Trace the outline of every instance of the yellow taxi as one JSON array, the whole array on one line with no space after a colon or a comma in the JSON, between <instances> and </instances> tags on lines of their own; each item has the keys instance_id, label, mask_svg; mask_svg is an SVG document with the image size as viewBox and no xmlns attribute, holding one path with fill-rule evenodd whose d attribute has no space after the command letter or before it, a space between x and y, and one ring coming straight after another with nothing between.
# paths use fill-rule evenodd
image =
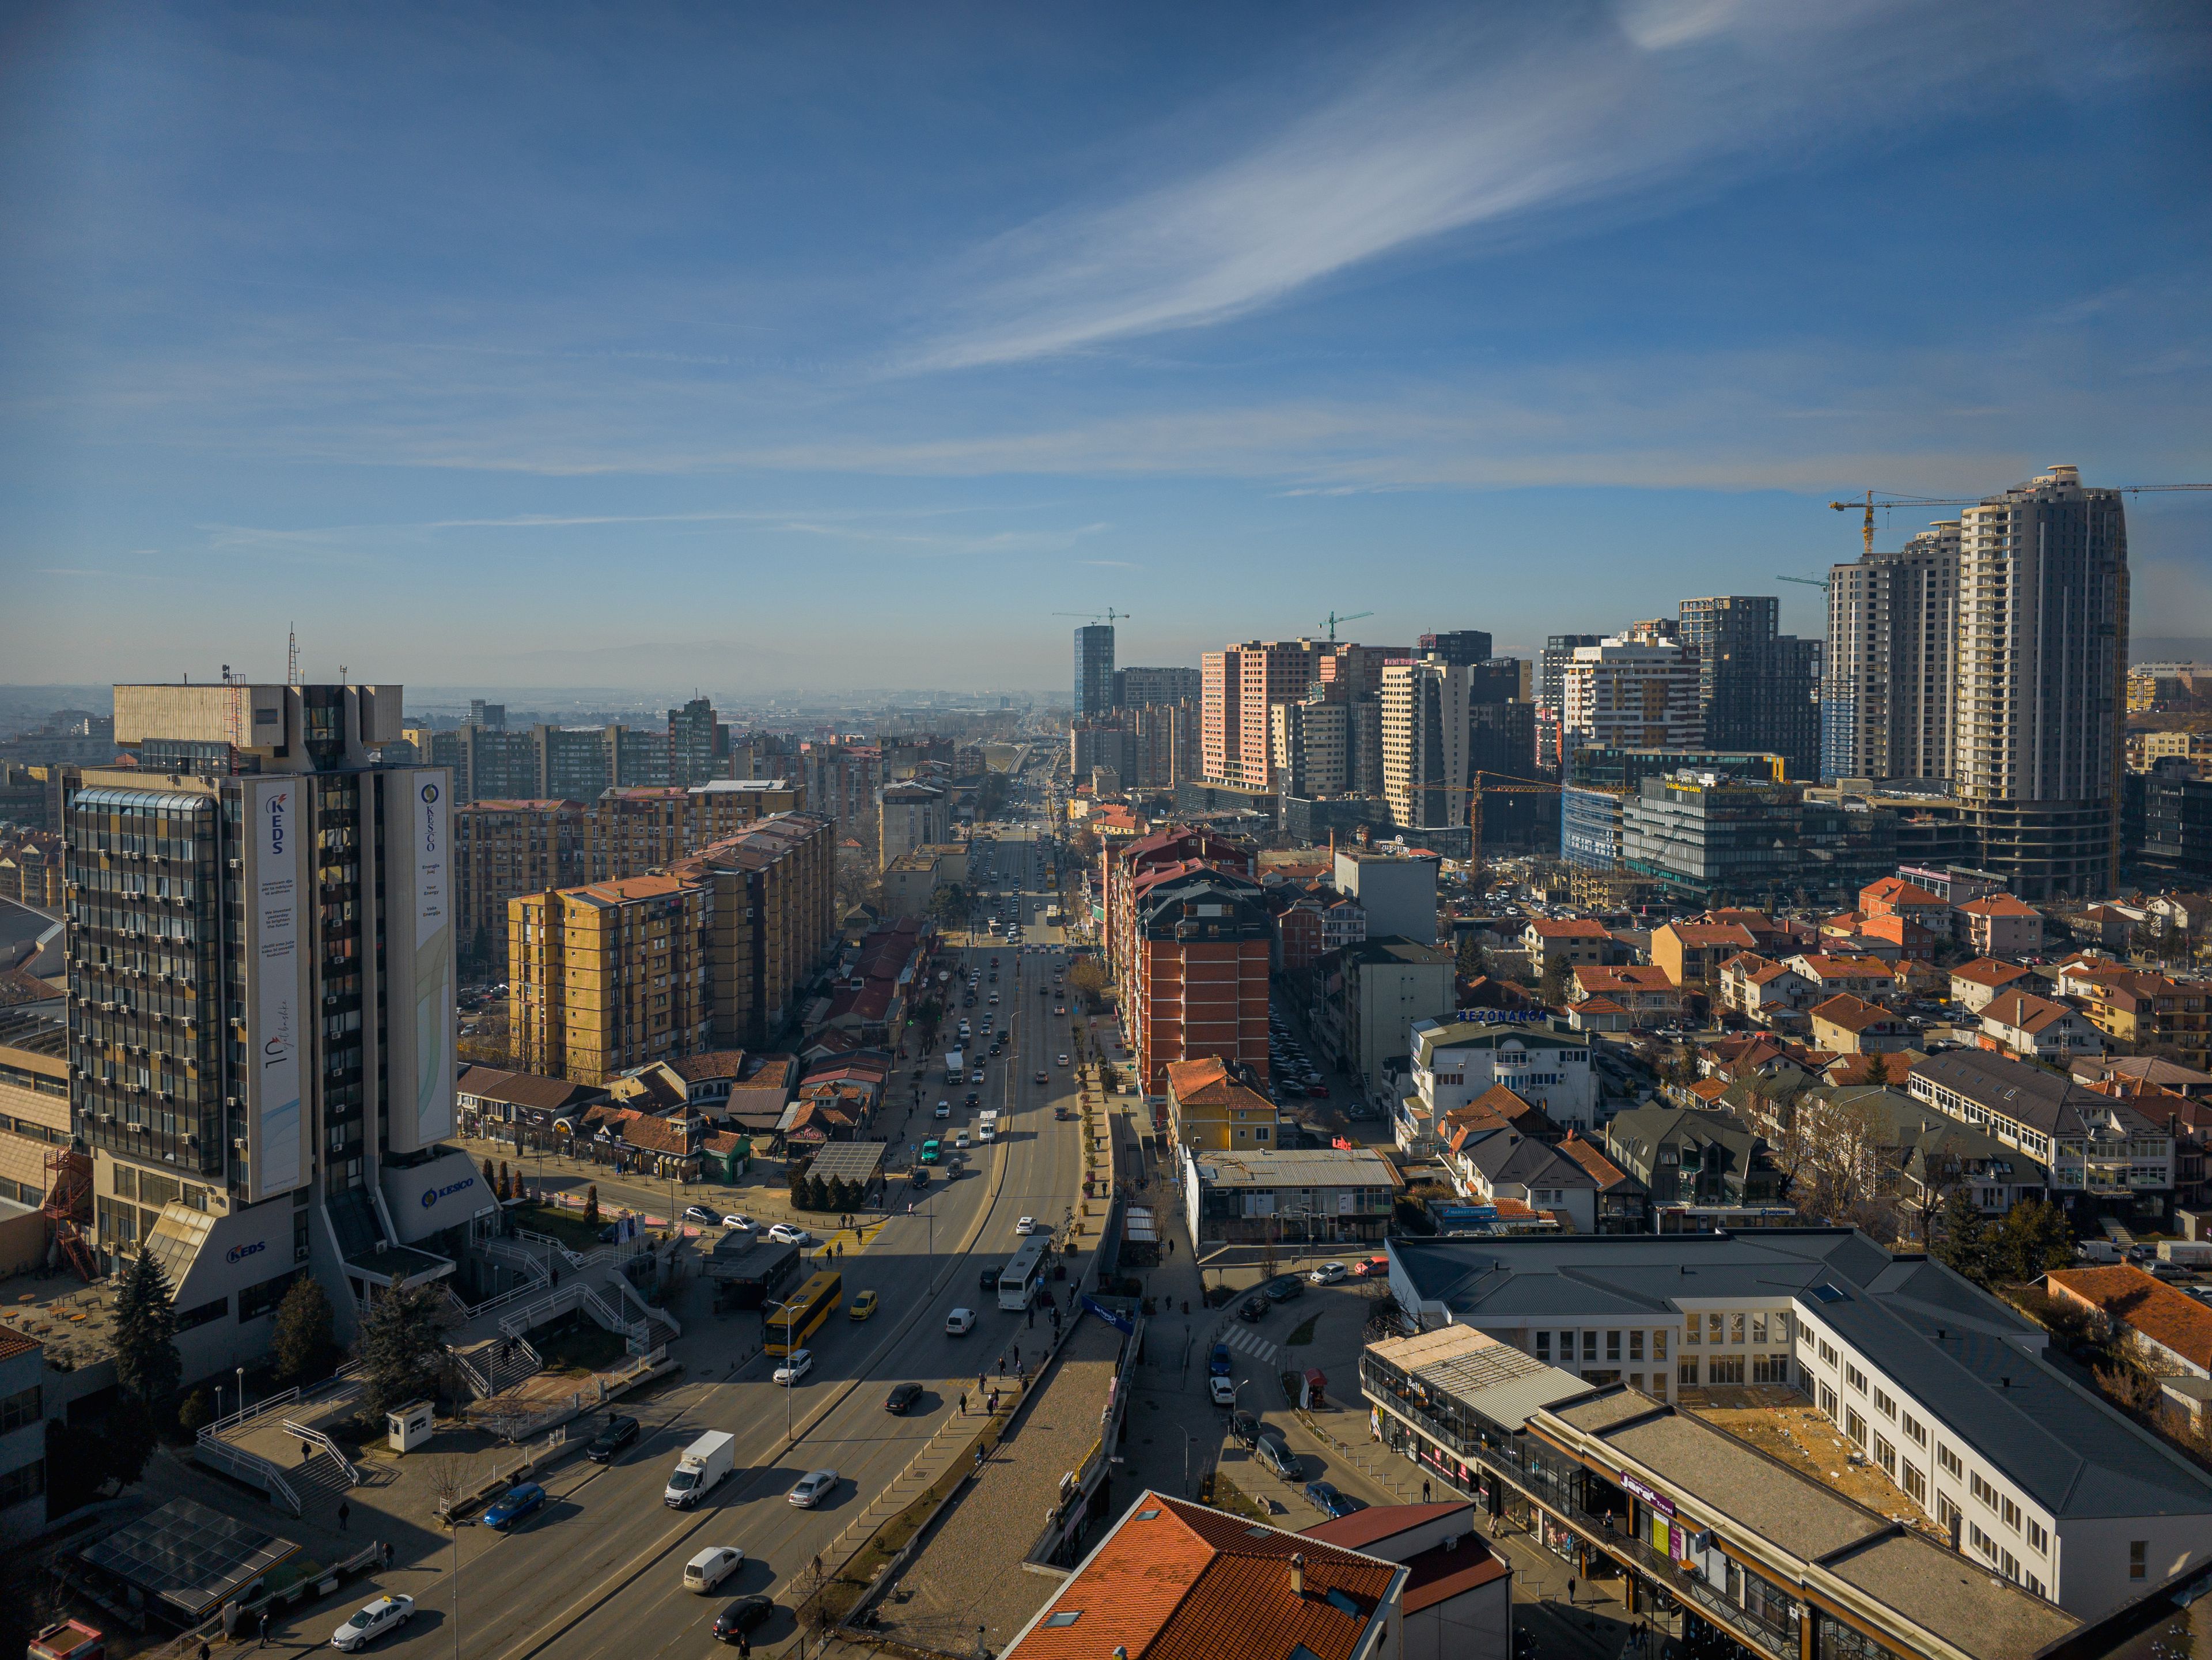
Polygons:
<instances>
[{"instance_id":1,"label":"yellow taxi","mask_svg":"<svg viewBox=\"0 0 2212 1660\"><path fill-rule=\"evenodd\" d=\"M854 1321L864 1321L872 1316L878 1308L878 1294L873 1288L861 1290L855 1295L848 1307L849 1317Z\"/></svg>"}]
</instances>

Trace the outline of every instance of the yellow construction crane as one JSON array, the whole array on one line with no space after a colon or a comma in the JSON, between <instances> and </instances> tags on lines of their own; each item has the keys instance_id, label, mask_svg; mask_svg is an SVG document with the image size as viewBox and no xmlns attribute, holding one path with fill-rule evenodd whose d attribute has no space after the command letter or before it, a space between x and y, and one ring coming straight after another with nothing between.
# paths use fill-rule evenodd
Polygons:
<instances>
[{"instance_id":1,"label":"yellow construction crane","mask_svg":"<svg viewBox=\"0 0 2212 1660\"><path fill-rule=\"evenodd\" d=\"M1954 498L1931 498L1906 496L1879 496L1871 489L1867 489L1860 500L1832 502L1828 505L1834 511L1863 513L1863 542L1865 556L1870 558L1873 550L1875 509L1903 507L1960 507L1981 505L1988 497ZM2212 490L2212 483L2176 483L2172 484L2145 484L2111 487L2124 494L2154 492ZM1804 579L1782 578L1787 581Z\"/></svg>"}]
</instances>

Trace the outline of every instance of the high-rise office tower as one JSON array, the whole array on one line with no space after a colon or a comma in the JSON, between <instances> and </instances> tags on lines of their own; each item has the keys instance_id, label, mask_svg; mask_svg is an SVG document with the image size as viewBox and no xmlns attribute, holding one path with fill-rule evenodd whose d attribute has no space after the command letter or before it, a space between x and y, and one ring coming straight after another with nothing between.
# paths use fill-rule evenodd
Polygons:
<instances>
[{"instance_id":1,"label":"high-rise office tower","mask_svg":"<svg viewBox=\"0 0 2212 1660\"><path fill-rule=\"evenodd\" d=\"M1482 662L1492 657L1492 636L1487 630L1460 629L1421 635L1416 646L1419 655L1437 657L1448 664L1462 666Z\"/></svg>"},{"instance_id":2,"label":"high-rise office tower","mask_svg":"<svg viewBox=\"0 0 2212 1660\"><path fill-rule=\"evenodd\" d=\"M1960 521L1938 521L1894 551L1877 551L1856 562L1831 567L1828 595L1829 617L1822 700L1821 769L1823 778L1942 779L1952 776L1953 704Z\"/></svg>"},{"instance_id":3,"label":"high-rise office tower","mask_svg":"<svg viewBox=\"0 0 2212 1660\"><path fill-rule=\"evenodd\" d=\"M2029 900L2110 893L2117 879L2129 616L2129 582L2124 508L2119 491L2083 487L2073 465L2059 465L1963 511L1960 530L1953 777L1982 836L1984 867L2007 875L2016 897Z\"/></svg>"},{"instance_id":4,"label":"high-rise office tower","mask_svg":"<svg viewBox=\"0 0 2212 1660\"><path fill-rule=\"evenodd\" d=\"M1348 789L1349 719L1351 705L1313 696L1302 700L1270 705L1271 745L1278 787L1282 794L1308 799L1341 795Z\"/></svg>"},{"instance_id":5,"label":"high-rise office tower","mask_svg":"<svg viewBox=\"0 0 2212 1660\"><path fill-rule=\"evenodd\" d=\"M1542 651L1539 654L1534 696L1538 706L1558 714L1564 709L1564 670L1578 648L1599 646L1602 636L1593 634L1569 634L1549 636Z\"/></svg>"},{"instance_id":6,"label":"high-rise office tower","mask_svg":"<svg viewBox=\"0 0 2212 1660\"><path fill-rule=\"evenodd\" d=\"M1200 699L1202 690L1201 671L1194 667L1169 666L1133 666L1114 671L1115 705L1125 708L1188 702L1195 706Z\"/></svg>"},{"instance_id":7,"label":"high-rise office tower","mask_svg":"<svg viewBox=\"0 0 2212 1660\"><path fill-rule=\"evenodd\" d=\"M1383 796L1395 823L1411 827L1462 827L1470 824L1469 795L1477 771L1524 775L1534 742L1534 705L1518 699L1519 665L1510 659L1455 664L1440 654L1389 664L1383 670L1380 715Z\"/></svg>"},{"instance_id":8,"label":"high-rise office tower","mask_svg":"<svg viewBox=\"0 0 2212 1660\"><path fill-rule=\"evenodd\" d=\"M668 713L668 760L666 782L673 787L690 787L724 775L720 763L727 752L727 727L718 721L711 702L700 696Z\"/></svg>"},{"instance_id":9,"label":"high-rise office tower","mask_svg":"<svg viewBox=\"0 0 2212 1660\"><path fill-rule=\"evenodd\" d=\"M88 769L67 810L72 1116L94 1158L97 1245L112 1265L143 1249L161 1259L173 1283L186 1377L203 1376L267 1352L275 1309L290 1284L312 1274L327 1291L343 1336L376 1289L449 1274L459 1240L495 1207L465 1153L439 1146L453 1127L455 977L448 775L443 769L375 765L368 752L399 734L399 687L220 684L115 687L117 736L159 760L135 769Z\"/></svg>"},{"instance_id":10,"label":"high-rise office tower","mask_svg":"<svg viewBox=\"0 0 2212 1660\"><path fill-rule=\"evenodd\" d=\"M1112 623L1080 626L1073 631L1073 716L1078 721L1103 717L1110 712L1115 702L1115 629Z\"/></svg>"},{"instance_id":11,"label":"high-rise office tower","mask_svg":"<svg viewBox=\"0 0 2212 1660\"><path fill-rule=\"evenodd\" d=\"M1816 642L1779 633L1777 597L1738 595L1689 599L1680 603L1679 629L1682 642L1698 652L1701 703L1709 748L1782 754L1792 779L1810 781L1819 776L1820 739Z\"/></svg>"},{"instance_id":12,"label":"high-rise office tower","mask_svg":"<svg viewBox=\"0 0 2212 1660\"><path fill-rule=\"evenodd\" d=\"M1663 620L1632 625L1626 632L1574 650L1562 673L1562 722L1567 750L1584 745L1622 749L1700 750L1705 748L1698 655L1680 642L1675 622Z\"/></svg>"}]
</instances>

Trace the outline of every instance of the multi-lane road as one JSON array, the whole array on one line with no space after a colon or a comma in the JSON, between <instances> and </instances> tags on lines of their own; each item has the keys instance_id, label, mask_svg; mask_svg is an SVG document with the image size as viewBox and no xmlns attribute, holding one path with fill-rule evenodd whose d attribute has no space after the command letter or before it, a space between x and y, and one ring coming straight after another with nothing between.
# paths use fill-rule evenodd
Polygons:
<instances>
[{"instance_id":1,"label":"multi-lane road","mask_svg":"<svg viewBox=\"0 0 2212 1660\"><path fill-rule=\"evenodd\" d=\"M1001 1110L998 1140L969 1148L963 1164L917 1195L895 1181L890 1213L862 1249L840 1258L847 1300L863 1287L878 1292L881 1312L857 1323L841 1310L812 1341L814 1371L792 1390L772 1383L765 1358L732 1365L758 1339L757 1315L690 1316L673 1353L687 1364L684 1380L636 1408L644 1433L610 1466L563 1462L548 1476L549 1505L509 1535L464 1528L455 1546L387 1582L417 1596L418 1617L384 1648L437 1655L453 1651L454 1585L459 1589L460 1652L492 1660L557 1655L619 1655L629 1660L712 1653L712 1614L736 1595L781 1591L907 1464L978 1379L1018 1344L1034 1355L1045 1338L979 1289L979 1272L1011 1255L1023 1215L1057 1232L1080 1185L1079 1122L1056 1121L1054 1105L1073 1105L1068 1020L1054 1013L1065 1000L1042 995L1064 963L1055 936L1031 922L1044 903L1041 863L1027 836L1001 833L994 857L1000 885L1021 894L1025 924L1021 942L958 946L945 955L983 976L975 1008L962 1008L958 977L949 983L948 1023L986 1012L989 991L1000 991L999 1024L1012 1033L1005 1057L989 1063L981 1104ZM905 1117L909 1078L898 1077L884 1117L900 1164L925 1134L975 1128L961 1090L944 1087L940 1055L930 1057L921 1110ZM661 1492L679 1450L709 1428L736 1435L738 1474L690 1512L665 1508ZM682 1589L683 1565L701 1548L728 1544L745 1551L746 1565L708 1597ZM791 1506L785 1493L802 1474L834 1468L842 1478L827 1503L810 1511ZM906 1380L924 1385L923 1400L904 1417L884 1410L889 1388ZM963 1337L945 1333L946 1316L957 1306L977 1311L976 1329ZM757 1637L772 1642L792 1629L781 1609ZM950 1122L930 1117L934 1101L948 1095L955 1105Z\"/></svg>"}]
</instances>

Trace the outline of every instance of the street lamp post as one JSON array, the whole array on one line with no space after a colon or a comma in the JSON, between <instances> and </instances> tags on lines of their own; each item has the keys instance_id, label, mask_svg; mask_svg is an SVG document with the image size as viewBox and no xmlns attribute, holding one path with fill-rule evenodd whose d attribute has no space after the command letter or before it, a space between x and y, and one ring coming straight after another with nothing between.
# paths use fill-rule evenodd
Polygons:
<instances>
[{"instance_id":1,"label":"street lamp post","mask_svg":"<svg viewBox=\"0 0 2212 1660\"><path fill-rule=\"evenodd\" d=\"M244 1369L241 1365L236 1370L239 1406L239 1414L242 1418L245 1413Z\"/></svg>"},{"instance_id":2,"label":"street lamp post","mask_svg":"<svg viewBox=\"0 0 2212 1660\"><path fill-rule=\"evenodd\" d=\"M477 1525L473 1521L448 1518L451 1522L453 1541L454 1613L454 1648L455 1660L460 1660L461 1648L461 1608L459 1579L459 1535L462 1529Z\"/></svg>"}]
</instances>

